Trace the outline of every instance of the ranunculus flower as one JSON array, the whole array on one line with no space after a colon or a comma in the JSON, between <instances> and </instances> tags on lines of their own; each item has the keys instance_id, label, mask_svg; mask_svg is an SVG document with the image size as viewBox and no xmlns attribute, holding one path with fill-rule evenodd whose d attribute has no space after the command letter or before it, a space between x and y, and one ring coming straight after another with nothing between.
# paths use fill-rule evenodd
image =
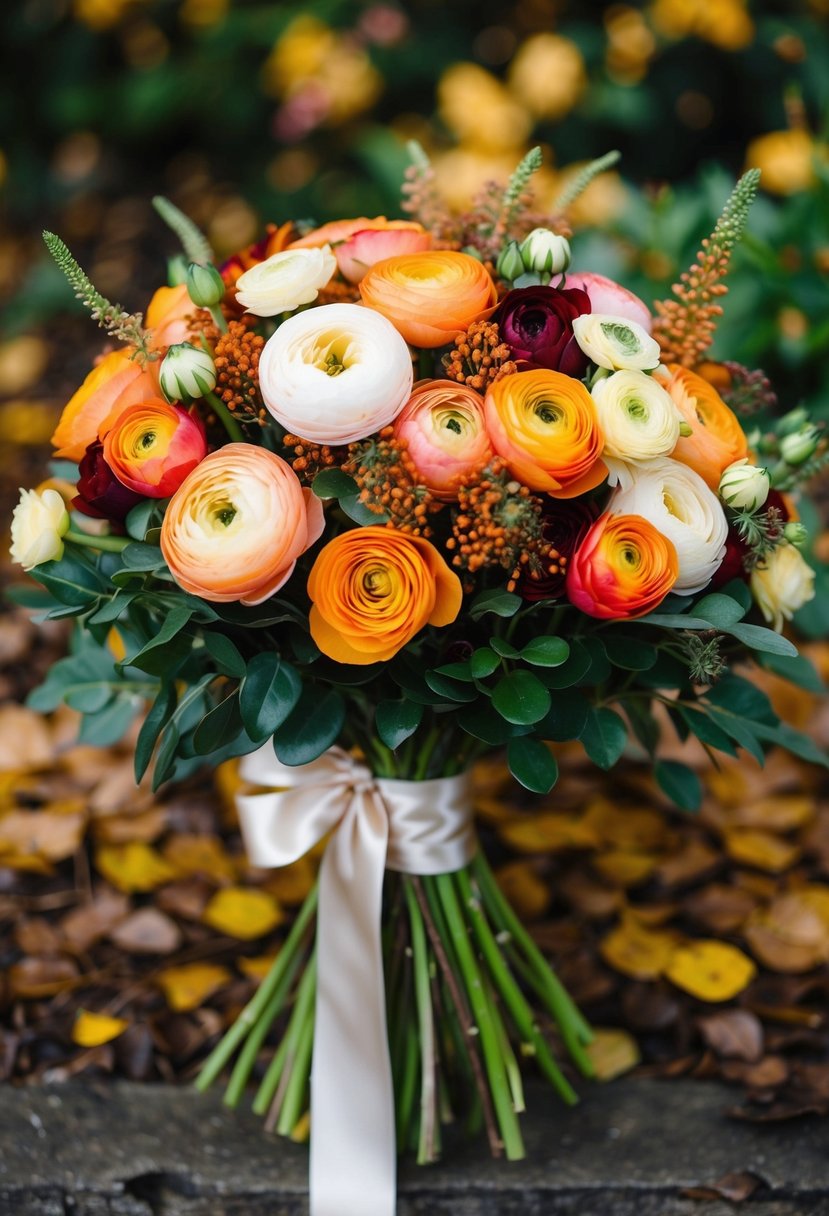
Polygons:
<instances>
[{"instance_id":1,"label":"ranunculus flower","mask_svg":"<svg viewBox=\"0 0 829 1216\"><path fill-rule=\"evenodd\" d=\"M186 591L213 602L239 601L254 606L274 594L292 574L296 561L321 535L325 525L322 504L310 490L302 488L295 473L286 462L266 449L245 443L230 443L207 456L176 491L164 515L160 542L163 555L176 582Z\"/></svg>"},{"instance_id":2,"label":"ranunculus flower","mask_svg":"<svg viewBox=\"0 0 829 1216\"><path fill-rule=\"evenodd\" d=\"M782 631L785 621L791 619L796 611L815 596L815 572L804 559L798 548L791 544L786 543L774 549L762 563L753 569L750 579L751 591L766 620L778 632Z\"/></svg>"},{"instance_id":3,"label":"ranunculus flower","mask_svg":"<svg viewBox=\"0 0 829 1216\"><path fill-rule=\"evenodd\" d=\"M497 292L491 276L481 262L470 255L452 251L436 250L391 257L375 264L360 282L360 290L364 303L389 319L407 342L422 348L435 348L451 343L458 332L464 332L472 322L488 316L497 302Z\"/></svg>"},{"instance_id":4,"label":"ranunculus flower","mask_svg":"<svg viewBox=\"0 0 829 1216\"><path fill-rule=\"evenodd\" d=\"M182 408L172 405L159 397L125 411L107 432L103 442L103 455L106 462L123 485L146 497L164 498L172 494L207 453L207 443L202 422Z\"/></svg>"},{"instance_id":5,"label":"ranunculus flower","mask_svg":"<svg viewBox=\"0 0 829 1216\"><path fill-rule=\"evenodd\" d=\"M142 500L142 495L130 489L116 478L103 456L103 445L99 440L90 445L80 462L76 496L72 501L72 507L89 517L123 521L131 509Z\"/></svg>"},{"instance_id":6,"label":"ranunculus flower","mask_svg":"<svg viewBox=\"0 0 829 1216\"><path fill-rule=\"evenodd\" d=\"M235 301L235 284L243 273L251 267L267 259L274 254L283 250L288 246L294 223L289 221L278 227L273 224L268 224L265 234L262 238L234 254L218 267L229 292L229 298Z\"/></svg>"},{"instance_id":7,"label":"ranunculus flower","mask_svg":"<svg viewBox=\"0 0 829 1216\"><path fill-rule=\"evenodd\" d=\"M359 283L370 268L380 261L396 256L421 252L431 249L432 237L419 223L407 221L385 221L381 227L377 221L372 221L368 226L355 232L346 240L333 248L341 274L350 282Z\"/></svg>"},{"instance_id":8,"label":"ranunculus flower","mask_svg":"<svg viewBox=\"0 0 829 1216\"><path fill-rule=\"evenodd\" d=\"M612 620L631 619L644 615L656 608L675 585L679 566L676 548L672 542L646 518L635 514L611 514L606 512L596 522L582 541L568 567L566 585L568 598L580 610L593 617Z\"/></svg>"},{"instance_id":9,"label":"ranunculus flower","mask_svg":"<svg viewBox=\"0 0 829 1216\"><path fill-rule=\"evenodd\" d=\"M650 334L652 330L653 318L648 308L640 298L614 281L602 275L590 272L576 273L568 273L566 281L568 289L579 289L587 293L590 300L592 312L617 316L636 323Z\"/></svg>"},{"instance_id":10,"label":"ranunculus flower","mask_svg":"<svg viewBox=\"0 0 829 1216\"><path fill-rule=\"evenodd\" d=\"M641 325L622 316L602 313L593 313L576 318L572 325L576 341L586 356L599 367L611 370L653 370L660 364L660 346Z\"/></svg>"},{"instance_id":11,"label":"ranunculus flower","mask_svg":"<svg viewBox=\"0 0 829 1216\"><path fill-rule=\"evenodd\" d=\"M408 454L415 466L421 481L437 498L447 501L455 500L459 483L464 477L485 466L494 453L484 419L483 398L469 386L445 380L422 380L415 385L411 396L394 423L395 436L406 441Z\"/></svg>"},{"instance_id":12,"label":"ranunculus flower","mask_svg":"<svg viewBox=\"0 0 829 1216\"><path fill-rule=\"evenodd\" d=\"M523 568L517 589L522 598L530 602L548 599L558 599L564 596L568 566L581 541L597 518L598 508L588 499L559 500L546 498L542 512L542 535L544 540L553 546L548 570L536 577L530 577Z\"/></svg>"},{"instance_id":13,"label":"ranunculus flower","mask_svg":"<svg viewBox=\"0 0 829 1216\"><path fill-rule=\"evenodd\" d=\"M98 439L99 430L107 419L114 419L126 408L158 396L158 386L152 370L158 366L150 363L146 368L132 358L135 352L132 348L120 348L105 355L89 374L64 408L51 442L57 448L55 455L79 463L88 447Z\"/></svg>"},{"instance_id":14,"label":"ranunculus flower","mask_svg":"<svg viewBox=\"0 0 829 1216\"><path fill-rule=\"evenodd\" d=\"M726 504L736 510L746 510L754 512L764 505L768 497L770 489L770 478L767 468L751 465L747 458L743 458L730 465L723 471L718 488L719 495Z\"/></svg>"},{"instance_id":15,"label":"ranunculus flower","mask_svg":"<svg viewBox=\"0 0 829 1216\"><path fill-rule=\"evenodd\" d=\"M365 216L356 218L330 221L298 238L290 242L288 248L313 248L320 247L326 244L333 246L346 241L357 232L374 227L385 226L388 222L384 216L370 218Z\"/></svg>"},{"instance_id":16,"label":"ranunculus flower","mask_svg":"<svg viewBox=\"0 0 829 1216\"><path fill-rule=\"evenodd\" d=\"M738 419L709 382L690 370L679 365L670 365L667 370L671 374L664 386L676 404L683 419L691 428L693 434L680 438L672 454L673 458L695 470L713 490L717 490L723 470L736 461L748 456L748 441Z\"/></svg>"},{"instance_id":17,"label":"ranunculus flower","mask_svg":"<svg viewBox=\"0 0 829 1216\"><path fill-rule=\"evenodd\" d=\"M56 490L49 488L42 491L21 489L19 502L12 514L10 557L27 571L47 561L58 560L63 556L64 546L63 537L70 527L70 518L63 498Z\"/></svg>"},{"instance_id":18,"label":"ranunculus flower","mask_svg":"<svg viewBox=\"0 0 829 1216\"><path fill-rule=\"evenodd\" d=\"M163 286L157 289L148 306L145 319L146 326L151 332L151 345L157 351L174 344L186 342L191 335L189 319L199 312L189 295L186 284L182 283L172 287Z\"/></svg>"},{"instance_id":19,"label":"ranunculus flower","mask_svg":"<svg viewBox=\"0 0 829 1216\"><path fill-rule=\"evenodd\" d=\"M312 638L323 653L338 662L363 665L390 659L426 625L448 626L457 616L463 599L460 580L429 541L380 526L367 526L338 535L321 550L310 573L307 590L312 603L309 621Z\"/></svg>"},{"instance_id":20,"label":"ranunculus flower","mask_svg":"<svg viewBox=\"0 0 829 1216\"><path fill-rule=\"evenodd\" d=\"M671 454L680 435L680 418L676 405L660 384L652 377L640 371L619 371L595 382L591 390L605 442L605 454L623 461L640 461Z\"/></svg>"},{"instance_id":21,"label":"ranunculus flower","mask_svg":"<svg viewBox=\"0 0 829 1216\"><path fill-rule=\"evenodd\" d=\"M675 590L685 594L697 593L708 585L724 558L728 526L724 511L717 497L693 470L675 460L663 457L631 468L632 483L629 488L615 491L607 508L612 514L640 515L647 519L674 544L678 556L679 570Z\"/></svg>"},{"instance_id":22,"label":"ranunculus flower","mask_svg":"<svg viewBox=\"0 0 829 1216\"><path fill-rule=\"evenodd\" d=\"M304 311L283 322L264 346L259 363L260 390L267 409L288 432L321 444L341 445L360 440L390 424L407 401L412 389L413 375L410 351L393 325L379 313L355 304L331 304Z\"/></svg>"},{"instance_id":23,"label":"ranunculus flower","mask_svg":"<svg viewBox=\"0 0 829 1216\"><path fill-rule=\"evenodd\" d=\"M485 411L487 426L494 449L506 462L514 476L533 490L539 490L558 498L574 497L598 486L607 477L607 469L601 459L603 440L593 400L581 382L557 371L538 369L503 377L490 387L485 400Z\"/></svg>"},{"instance_id":24,"label":"ranunculus flower","mask_svg":"<svg viewBox=\"0 0 829 1216\"><path fill-rule=\"evenodd\" d=\"M316 249L289 249L275 254L245 271L236 281L236 303L255 316L268 317L295 310L302 305L311 303L316 299L320 289L328 283L338 266L329 245Z\"/></svg>"},{"instance_id":25,"label":"ranunculus flower","mask_svg":"<svg viewBox=\"0 0 829 1216\"><path fill-rule=\"evenodd\" d=\"M586 369L588 362L573 336L573 322L575 318L590 311L590 300L584 291L573 289L560 290L549 286L535 286L512 290L505 296L492 316L493 321L497 322L501 339L508 344L514 359L529 362L532 366L548 368L580 379Z\"/></svg>"}]
</instances>

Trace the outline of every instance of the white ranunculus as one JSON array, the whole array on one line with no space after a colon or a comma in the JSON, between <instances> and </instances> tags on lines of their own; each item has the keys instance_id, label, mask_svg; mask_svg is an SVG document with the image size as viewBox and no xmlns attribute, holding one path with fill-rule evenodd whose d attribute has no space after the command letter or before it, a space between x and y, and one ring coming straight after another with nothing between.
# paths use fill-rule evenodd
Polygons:
<instances>
[{"instance_id":1,"label":"white ranunculus","mask_svg":"<svg viewBox=\"0 0 829 1216\"><path fill-rule=\"evenodd\" d=\"M260 390L267 409L288 432L324 445L342 445L365 438L391 423L409 399L414 378L410 350L392 323L376 310L353 304L333 304L305 311L285 321L263 347L259 365Z\"/></svg>"},{"instance_id":2,"label":"white ranunculus","mask_svg":"<svg viewBox=\"0 0 829 1216\"><path fill-rule=\"evenodd\" d=\"M255 316L268 317L295 310L302 305L312 303L317 297L319 290L327 284L337 268L337 261L328 244L320 248L289 249L275 254L244 272L236 282L236 297L239 304Z\"/></svg>"},{"instance_id":3,"label":"white ranunculus","mask_svg":"<svg viewBox=\"0 0 829 1216\"><path fill-rule=\"evenodd\" d=\"M604 455L626 461L643 461L670 454L673 450L680 435L680 416L674 403L664 388L650 376L640 371L618 371L610 376L598 380L591 389L604 439Z\"/></svg>"},{"instance_id":4,"label":"white ranunculus","mask_svg":"<svg viewBox=\"0 0 829 1216\"><path fill-rule=\"evenodd\" d=\"M766 620L778 632L782 631L785 620L789 620L802 605L815 597L815 572L804 559L798 549L793 544L783 544L772 551L766 559L752 571L750 582L752 593Z\"/></svg>"},{"instance_id":5,"label":"white ranunculus","mask_svg":"<svg viewBox=\"0 0 829 1216\"><path fill-rule=\"evenodd\" d=\"M27 571L47 561L61 559L64 551L63 537L69 528L70 520L63 498L55 489L47 489L43 491L20 489L20 501L14 510L12 518L10 557Z\"/></svg>"},{"instance_id":6,"label":"white ranunculus","mask_svg":"<svg viewBox=\"0 0 829 1216\"><path fill-rule=\"evenodd\" d=\"M628 488L617 490L611 499L609 509L615 514L633 514L643 516L664 534L675 546L679 563L679 574L674 589L677 593L693 594L706 587L723 560L728 529L725 513L719 500L696 472L674 460L664 457L629 467L630 481Z\"/></svg>"},{"instance_id":7,"label":"white ranunculus","mask_svg":"<svg viewBox=\"0 0 829 1216\"><path fill-rule=\"evenodd\" d=\"M580 348L587 357L598 366L612 370L651 370L659 366L661 350L658 343L636 322L622 316L598 313L588 313L575 318L573 322L573 333Z\"/></svg>"},{"instance_id":8,"label":"white ranunculus","mask_svg":"<svg viewBox=\"0 0 829 1216\"><path fill-rule=\"evenodd\" d=\"M719 495L726 504L735 510L747 510L753 513L765 504L770 488L770 476L766 468L749 464L747 457L729 464L722 474L719 483Z\"/></svg>"}]
</instances>

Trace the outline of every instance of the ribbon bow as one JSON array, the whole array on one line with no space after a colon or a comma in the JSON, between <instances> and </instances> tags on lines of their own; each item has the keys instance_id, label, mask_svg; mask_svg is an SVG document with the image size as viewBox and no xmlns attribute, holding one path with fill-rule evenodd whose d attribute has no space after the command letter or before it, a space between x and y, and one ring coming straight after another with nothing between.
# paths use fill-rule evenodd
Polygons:
<instances>
[{"instance_id":1,"label":"ribbon bow","mask_svg":"<svg viewBox=\"0 0 829 1216\"><path fill-rule=\"evenodd\" d=\"M243 760L239 772L246 781L269 788L267 792L236 796L248 856L255 866L276 867L294 862L332 831L320 868L317 934L317 988L311 1085L310 1216L394 1216L396 1201L396 1153L394 1095L387 1033L381 938L382 891L384 868L420 875L448 873L470 862L476 850L468 777L464 775L417 782L378 778L340 748L332 748L313 763L299 767L282 766L269 743Z\"/></svg>"}]
</instances>

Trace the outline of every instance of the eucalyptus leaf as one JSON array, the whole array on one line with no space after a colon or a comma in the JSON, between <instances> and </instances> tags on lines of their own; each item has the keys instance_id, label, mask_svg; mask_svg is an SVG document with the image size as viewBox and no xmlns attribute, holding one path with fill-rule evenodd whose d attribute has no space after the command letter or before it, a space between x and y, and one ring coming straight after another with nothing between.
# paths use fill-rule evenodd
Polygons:
<instances>
[{"instance_id":1,"label":"eucalyptus leaf","mask_svg":"<svg viewBox=\"0 0 829 1216\"><path fill-rule=\"evenodd\" d=\"M697 811L701 805L703 789L698 775L686 765L673 760L657 760L654 765L654 773L657 783L666 795L681 809L689 811Z\"/></svg>"},{"instance_id":2,"label":"eucalyptus leaf","mask_svg":"<svg viewBox=\"0 0 829 1216\"><path fill-rule=\"evenodd\" d=\"M590 709L580 739L590 759L601 769L608 770L614 766L623 754L627 740L627 728L623 719L613 710L604 707Z\"/></svg>"}]
</instances>

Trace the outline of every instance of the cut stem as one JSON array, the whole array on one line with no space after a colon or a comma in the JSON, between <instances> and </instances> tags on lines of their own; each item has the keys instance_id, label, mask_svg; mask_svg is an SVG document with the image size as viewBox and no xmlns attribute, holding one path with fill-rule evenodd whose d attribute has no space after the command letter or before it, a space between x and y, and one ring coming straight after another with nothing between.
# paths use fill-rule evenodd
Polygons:
<instances>
[{"instance_id":1,"label":"cut stem","mask_svg":"<svg viewBox=\"0 0 829 1216\"><path fill-rule=\"evenodd\" d=\"M233 416L225 404L215 392L209 391L203 395L203 400L209 404L224 427L230 439L235 442L245 442L245 436L239 423Z\"/></svg>"},{"instance_id":2,"label":"cut stem","mask_svg":"<svg viewBox=\"0 0 829 1216\"><path fill-rule=\"evenodd\" d=\"M410 882L404 878L404 887L410 920L415 984L415 993L421 1054L421 1090L419 1132L417 1158L418 1164L428 1164L436 1160L435 1135L437 1121L436 1052L435 1034L430 977L430 963L422 914Z\"/></svg>"},{"instance_id":3,"label":"cut stem","mask_svg":"<svg viewBox=\"0 0 829 1216\"><path fill-rule=\"evenodd\" d=\"M121 553L132 542L129 537L120 537L104 535L95 535L77 531L70 528L64 535L63 539L71 543L104 551Z\"/></svg>"}]
</instances>

